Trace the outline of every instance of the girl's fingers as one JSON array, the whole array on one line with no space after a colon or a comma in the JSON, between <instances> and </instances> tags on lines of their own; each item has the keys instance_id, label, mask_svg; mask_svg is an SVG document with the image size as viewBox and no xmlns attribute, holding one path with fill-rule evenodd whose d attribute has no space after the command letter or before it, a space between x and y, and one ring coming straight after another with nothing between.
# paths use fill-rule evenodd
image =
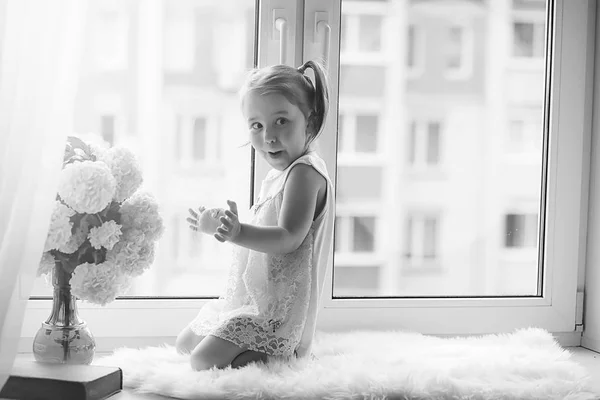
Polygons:
<instances>
[{"instance_id":1,"label":"girl's fingers","mask_svg":"<svg viewBox=\"0 0 600 400\"><path fill-rule=\"evenodd\" d=\"M198 223L196 219L193 219L188 217L187 219L186 217L186 221L192 225L196 226Z\"/></svg>"},{"instance_id":2,"label":"girl's fingers","mask_svg":"<svg viewBox=\"0 0 600 400\"><path fill-rule=\"evenodd\" d=\"M195 226L189 225L189 228L192 230L198 232L196 231L200 231L198 230L200 229Z\"/></svg>"},{"instance_id":3,"label":"girl's fingers","mask_svg":"<svg viewBox=\"0 0 600 400\"><path fill-rule=\"evenodd\" d=\"M236 220L237 219L237 215L228 210L225 210L225 215L232 220Z\"/></svg>"},{"instance_id":4,"label":"girl's fingers","mask_svg":"<svg viewBox=\"0 0 600 400\"><path fill-rule=\"evenodd\" d=\"M213 236L220 242L225 242L225 238L219 234L217 233L216 232Z\"/></svg>"},{"instance_id":5,"label":"girl's fingers","mask_svg":"<svg viewBox=\"0 0 600 400\"><path fill-rule=\"evenodd\" d=\"M219 221L227 228L229 229L233 227L233 223L228 219L224 217L220 217Z\"/></svg>"},{"instance_id":6,"label":"girl's fingers","mask_svg":"<svg viewBox=\"0 0 600 400\"><path fill-rule=\"evenodd\" d=\"M221 234L223 236L229 237L229 231L222 226L221 226L217 228L217 233Z\"/></svg>"},{"instance_id":7,"label":"girl's fingers","mask_svg":"<svg viewBox=\"0 0 600 400\"><path fill-rule=\"evenodd\" d=\"M198 215L193 209L189 208L188 210L191 215L196 219L198 219Z\"/></svg>"},{"instance_id":8,"label":"girl's fingers","mask_svg":"<svg viewBox=\"0 0 600 400\"><path fill-rule=\"evenodd\" d=\"M237 205L234 201L228 200L227 201L227 202L230 208L231 212L232 212L236 215L238 215L238 212Z\"/></svg>"}]
</instances>

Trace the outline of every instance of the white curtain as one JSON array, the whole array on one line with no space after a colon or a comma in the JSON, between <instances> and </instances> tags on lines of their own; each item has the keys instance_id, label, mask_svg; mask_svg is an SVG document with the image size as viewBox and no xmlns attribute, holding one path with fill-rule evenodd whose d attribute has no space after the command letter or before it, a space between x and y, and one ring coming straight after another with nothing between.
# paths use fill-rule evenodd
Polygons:
<instances>
[{"instance_id":1,"label":"white curtain","mask_svg":"<svg viewBox=\"0 0 600 400\"><path fill-rule=\"evenodd\" d=\"M72 133L74 102L82 50L87 4L86 0L0 0L0 389L6 383L16 355L24 313L41 255L56 193L57 180L61 165L66 136Z\"/></svg>"}]
</instances>

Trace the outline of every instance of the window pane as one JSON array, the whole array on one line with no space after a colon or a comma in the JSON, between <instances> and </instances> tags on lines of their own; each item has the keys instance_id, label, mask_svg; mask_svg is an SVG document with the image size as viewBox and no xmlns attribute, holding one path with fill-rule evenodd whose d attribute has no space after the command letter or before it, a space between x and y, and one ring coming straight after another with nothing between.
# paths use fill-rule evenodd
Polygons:
<instances>
[{"instance_id":1,"label":"window pane","mask_svg":"<svg viewBox=\"0 0 600 400\"><path fill-rule=\"evenodd\" d=\"M448 41L446 63L446 69L451 70L456 70L461 68L462 64L462 50L464 40L463 35L463 28L459 26L451 26L448 33Z\"/></svg>"},{"instance_id":2,"label":"window pane","mask_svg":"<svg viewBox=\"0 0 600 400\"><path fill-rule=\"evenodd\" d=\"M375 258L381 277L398 277L397 281L375 281L370 296L439 296L458 295L475 296L536 295L542 260L538 260L538 226L542 226L533 210L544 210L541 194L547 190L543 179L543 157L545 101L546 63L543 57L546 10L546 1L506 0L504 13L491 15L496 9L483 0L460 2L449 6L443 1L407 1L402 8L390 1L341 0L343 20L356 19L341 33L344 46L341 51L339 103L345 108L344 128L357 133L344 131L343 139L357 154L341 157L337 169L337 192L338 214L348 219L347 250L334 259L334 271L342 270L343 278L334 279L333 296L363 296L362 276L344 272L351 268L345 256L354 249L370 249L369 258L351 257L352 268L371 267ZM381 16L381 56L363 60L355 54L369 37L362 37L365 21L374 14ZM353 220L367 215L382 224L370 232L365 224L353 225ZM457 78L446 72L465 68L470 72ZM488 51L506 43L508 51ZM519 274L505 274L518 264ZM485 278L502 275L502 282ZM363 155L377 150L377 158ZM361 117L377 115L377 120ZM377 132L373 138L365 132ZM375 123L376 129L366 128Z\"/></svg>"},{"instance_id":3,"label":"window pane","mask_svg":"<svg viewBox=\"0 0 600 400\"><path fill-rule=\"evenodd\" d=\"M424 258L430 258L428 259L436 258L437 254L437 238L438 234L437 219L433 218L425 218L424 228L423 245L424 250L423 254Z\"/></svg>"},{"instance_id":4,"label":"window pane","mask_svg":"<svg viewBox=\"0 0 600 400\"><path fill-rule=\"evenodd\" d=\"M358 115L356 118L356 151L370 153L377 151L378 142L377 144L378 136L378 117L370 115Z\"/></svg>"},{"instance_id":5,"label":"window pane","mask_svg":"<svg viewBox=\"0 0 600 400\"><path fill-rule=\"evenodd\" d=\"M435 122L434 123L428 123L427 153L427 164L432 165L436 165L439 161L440 135L440 124Z\"/></svg>"},{"instance_id":6,"label":"window pane","mask_svg":"<svg viewBox=\"0 0 600 400\"><path fill-rule=\"evenodd\" d=\"M206 120L203 118L195 118L194 121L193 149L193 159L197 161L205 160L206 154Z\"/></svg>"},{"instance_id":7,"label":"window pane","mask_svg":"<svg viewBox=\"0 0 600 400\"><path fill-rule=\"evenodd\" d=\"M128 296L175 297L210 297L220 295L225 284L232 246L219 242L207 235L195 234L187 227L188 208L207 207L227 207L226 199L236 200L242 218L247 220L250 195L250 146L242 146L247 140L247 130L239 109L237 92L247 71L254 65L253 49L255 38L255 0L224 0L217 2L193 1L135 2L89 2L91 16L86 27L82 68L78 89L74 124L76 132L83 136L87 133L130 148L139 159L145 186L158 200L166 231L157 246L153 265L142 275L134 279ZM36 281L33 295L50 295L52 288L46 285L43 277Z\"/></svg>"},{"instance_id":8,"label":"window pane","mask_svg":"<svg viewBox=\"0 0 600 400\"><path fill-rule=\"evenodd\" d=\"M101 118L101 135L103 139L111 145L115 144L114 143L115 135L115 117L110 115L103 115Z\"/></svg>"},{"instance_id":9,"label":"window pane","mask_svg":"<svg viewBox=\"0 0 600 400\"><path fill-rule=\"evenodd\" d=\"M513 48L513 52L514 56L519 57L533 57L534 53L534 25L531 23L515 22L513 25L514 37Z\"/></svg>"},{"instance_id":10,"label":"window pane","mask_svg":"<svg viewBox=\"0 0 600 400\"><path fill-rule=\"evenodd\" d=\"M414 68L416 65L416 27L413 25L409 25L407 33L407 43L406 66L409 68Z\"/></svg>"},{"instance_id":11,"label":"window pane","mask_svg":"<svg viewBox=\"0 0 600 400\"><path fill-rule=\"evenodd\" d=\"M354 217L353 220L354 224L353 237L353 251L358 252L374 252L375 217Z\"/></svg>"}]
</instances>

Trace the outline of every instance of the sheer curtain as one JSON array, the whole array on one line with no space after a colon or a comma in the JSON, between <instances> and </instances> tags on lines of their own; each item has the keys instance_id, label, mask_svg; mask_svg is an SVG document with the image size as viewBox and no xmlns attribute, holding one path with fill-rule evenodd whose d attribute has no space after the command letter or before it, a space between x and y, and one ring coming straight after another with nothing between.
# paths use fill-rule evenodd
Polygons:
<instances>
[{"instance_id":1,"label":"sheer curtain","mask_svg":"<svg viewBox=\"0 0 600 400\"><path fill-rule=\"evenodd\" d=\"M25 308L40 259L51 214L66 136L72 132L74 101L83 41L87 4L86 0L0 0L0 388L4 385L10 373L17 350Z\"/></svg>"}]
</instances>

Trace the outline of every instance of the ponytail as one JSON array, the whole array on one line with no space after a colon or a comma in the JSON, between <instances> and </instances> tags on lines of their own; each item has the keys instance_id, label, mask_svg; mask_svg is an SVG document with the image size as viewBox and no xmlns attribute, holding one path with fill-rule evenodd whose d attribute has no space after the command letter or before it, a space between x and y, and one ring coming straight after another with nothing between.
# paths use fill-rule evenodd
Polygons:
<instances>
[{"instance_id":1,"label":"ponytail","mask_svg":"<svg viewBox=\"0 0 600 400\"><path fill-rule=\"evenodd\" d=\"M315 131L314 137L309 139L309 143L317 139L323 130L327 116L329 107L329 101L328 80L326 72L323 66L319 63L313 60L309 60L297 69L310 83L310 78L303 74L307 68L311 68L314 73L314 108L312 111L313 115L310 117L314 118L313 124Z\"/></svg>"}]
</instances>

